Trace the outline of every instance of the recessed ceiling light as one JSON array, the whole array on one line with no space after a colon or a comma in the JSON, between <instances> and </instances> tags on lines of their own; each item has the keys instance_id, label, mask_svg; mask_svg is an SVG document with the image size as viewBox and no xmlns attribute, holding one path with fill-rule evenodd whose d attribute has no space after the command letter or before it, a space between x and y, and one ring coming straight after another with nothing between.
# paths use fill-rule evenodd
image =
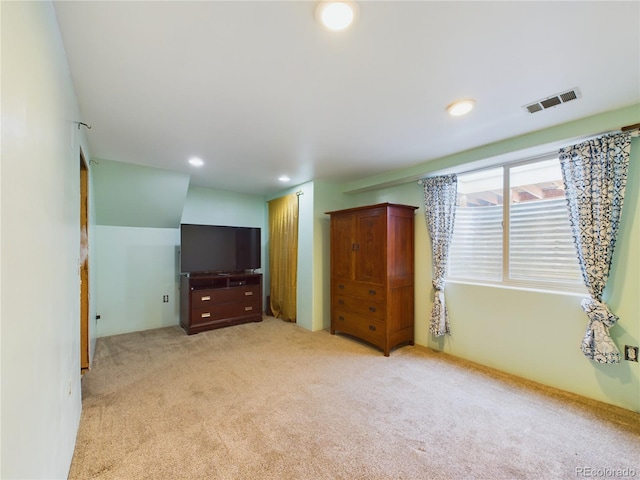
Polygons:
<instances>
[{"instance_id":1,"label":"recessed ceiling light","mask_svg":"<svg viewBox=\"0 0 640 480\"><path fill-rule=\"evenodd\" d=\"M469 99L458 101L449 105L446 109L449 114L453 116L460 116L464 115L468 113L473 109L475 104L475 100Z\"/></svg>"},{"instance_id":2,"label":"recessed ceiling light","mask_svg":"<svg viewBox=\"0 0 640 480\"><path fill-rule=\"evenodd\" d=\"M282 182L289 182L290 180L290 178L288 176L284 175L281 176L277 179Z\"/></svg>"},{"instance_id":3,"label":"recessed ceiling light","mask_svg":"<svg viewBox=\"0 0 640 480\"><path fill-rule=\"evenodd\" d=\"M335 31L344 30L352 24L355 18L357 11L356 5L353 1L347 0L334 1L326 0L321 2L320 2L316 10L317 19L327 28Z\"/></svg>"},{"instance_id":4,"label":"recessed ceiling light","mask_svg":"<svg viewBox=\"0 0 640 480\"><path fill-rule=\"evenodd\" d=\"M192 157L188 162L193 166L199 167L204 165L204 163L202 159L196 157Z\"/></svg>"}]
</instances>

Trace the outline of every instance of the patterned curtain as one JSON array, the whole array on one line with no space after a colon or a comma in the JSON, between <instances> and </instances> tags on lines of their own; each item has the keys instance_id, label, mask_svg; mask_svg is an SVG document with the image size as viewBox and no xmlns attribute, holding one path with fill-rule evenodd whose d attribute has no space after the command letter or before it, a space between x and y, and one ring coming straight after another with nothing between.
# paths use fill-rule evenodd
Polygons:
<instances>
[{"instance_id":1,"label":"patterned curtain","mask_svg":"<svg viewBox=\"0 0 640 480\"><path fill-rule=\"evenodd\" d=\"M450 333L450 327L444 295L445 278L451 240L453 232L455 216L455 208L457 196L457 176L454 174L443 176L427 178L422 180L424 190L425 212L426 221L432 245L433 279L432 283L435 291L434 303L430 323L430 332L436 336L442 336Z\"/></svg>"},{"instance_id":2,"label":"patterned curtain","mask_svg":"<svg viewBox=\"0 0 640 480\"><path fill-rule=\"evenodd\" d=\"M582 307L590 320L581 347L585 356L599 363L620 363L620 353L609 334L609 330L618 319L601 299L609 274L622 209L628 169L630 148L630 135L626 133L605 136L560 150L560 159L572 230L584 282L591 296L582 300Z\"/></svg>"}]
</instances>

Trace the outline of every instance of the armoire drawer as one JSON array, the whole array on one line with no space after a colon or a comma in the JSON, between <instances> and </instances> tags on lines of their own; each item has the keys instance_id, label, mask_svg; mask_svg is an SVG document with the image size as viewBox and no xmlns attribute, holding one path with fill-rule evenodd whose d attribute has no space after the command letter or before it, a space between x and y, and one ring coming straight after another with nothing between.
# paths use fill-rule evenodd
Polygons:
<instances>
[{"instance_id":1,"label":"armoire drawer","mask_svg":"<svg viewBox=\"0 0 640 480\"><path fill-rule=\"evenodd\" d=\"M376 345L382 345L386 336L385 322L380 320L346 311L338 310L334 310L332 317L332 328L336 331L346 333L368 341Z\"/></svg>"},{"instance_id":2,"label":"armoire drawer","mask_svg":"<svg viewBox=\"0 0 640 480\"><path fill-rule=\"evenodd\" d=\"M365 299L351 296L335 295L333 298L332 310L344 310L376 319L383 320L385 319L385 304L378 303L369 298Z\"/></svg>"},{"instance_id":3,"label":"armoire drawer","mask_svg":"<svg viewBox=\"0 0 640 480\"><path fill-rule=\"evenodd\" d=\"M378 303L384 303L386 298L386 288L382 285L375 285L363 283L344 281L337 281L333 283L332 292L333 296L352 296Z\"/></svg>"}]
</instances>

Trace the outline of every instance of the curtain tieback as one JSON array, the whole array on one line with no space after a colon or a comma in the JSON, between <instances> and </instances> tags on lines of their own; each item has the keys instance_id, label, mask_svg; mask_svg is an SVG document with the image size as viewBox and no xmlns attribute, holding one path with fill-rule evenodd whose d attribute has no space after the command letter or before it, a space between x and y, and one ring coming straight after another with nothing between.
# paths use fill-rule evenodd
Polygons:
<instances>
[{"instance_id":1,"label":"curtain tieback","mask_svg":"<svg viewBox=\"0 0 640 480\"><path fill-rule=\"evenodd\" d=\"M591 322L598 321L607 327L611 327L618 321L618 317L611 312L605 303L599 301L591 297L582 300L581 304L582 308L586 313Z\"/></svg>"},{"instance_id":2,"label":"curtain tieback","mask_svg":"<svg viewBox=\"0 0 640 480\"><path fill-rule=\"evenodd\" d=\"M430 332L434 335L439 337L446 334L450 335L450 328L444 294L444 282L438 282L434 280L432 283L435 291L434 294L434 301L430 325Z\"/></svg>"},{"instance_id":3,"label":"curtain tieback","mask_svg":"<svg viewBox=\"0 0 640 480\"><path fill-rule=\"evenodd\" d=\"M614 325L618 318L617 316L610 312L606 304L593 298L585 298L582 302L582 307L589 319L589 323L582 342L581 349L585 356L599 363L606 364L616 364L620 362L620 352L608 333L608 328Z\"/></svg>"}]
</instances>

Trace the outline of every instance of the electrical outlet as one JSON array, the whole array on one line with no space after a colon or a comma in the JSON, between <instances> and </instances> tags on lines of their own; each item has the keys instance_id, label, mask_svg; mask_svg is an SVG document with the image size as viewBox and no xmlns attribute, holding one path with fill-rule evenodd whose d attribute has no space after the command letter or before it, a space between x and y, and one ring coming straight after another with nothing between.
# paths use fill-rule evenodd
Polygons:
<instances>
[{"instance_id":1,"label":"electrical outlet","mask_svg":"<svg viewBox=\"0 0 640 480\"><path fill-rule=\"evenodd\" d=\"M169 295L164 295L163 298L163 303L168 303L169 301Z\"/></svg>"},{"instance_id":2,"label":"electrical outlet","mask_svg":"<svg viewBox=\"0 0 640 480\"><path fill-rule=\"evenodd\" d=\"M624 356L625 360L630 361L638 362L638 346L633 346L625 345L624 354Z\"/></svg>"}]
</instances>

